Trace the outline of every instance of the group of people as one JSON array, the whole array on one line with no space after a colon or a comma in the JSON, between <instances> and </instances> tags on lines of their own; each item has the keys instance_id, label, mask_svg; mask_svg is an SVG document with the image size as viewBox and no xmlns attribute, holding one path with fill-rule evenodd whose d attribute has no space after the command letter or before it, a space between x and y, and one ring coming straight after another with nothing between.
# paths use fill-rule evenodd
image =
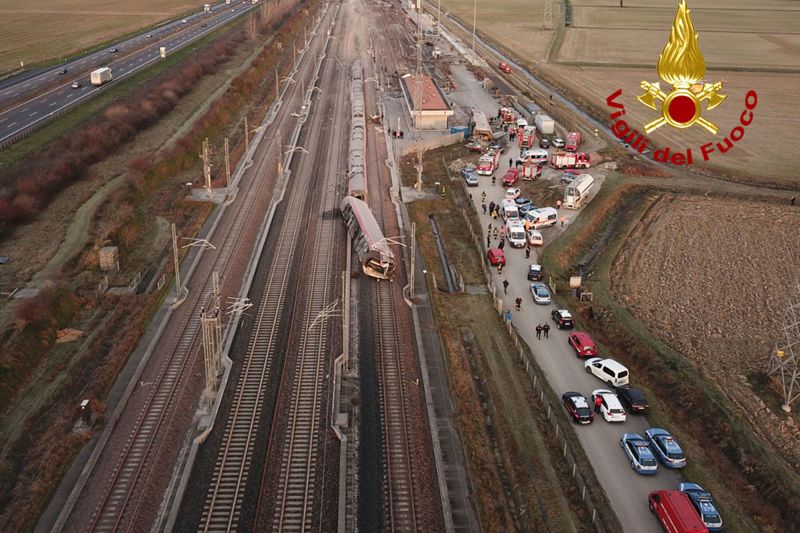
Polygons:
<instances>
[{"instance_id":1,"label":"group of people","mask_svg":"<svg viewBox=\"0 0 800 533\"><path fill-rule=\"evenodd\" d=\"M542 335L543 333L545 338L549 338L550 325L546 323L542 324L540 324L542 323L538 324L535 330L536 332L537 340L541 340Z\"/></svg>"},{"instance_id":2,"label":"group of people","mask_svg":"<svg viewBox=\"0 0 800 533\"><path fill-rule=\"evenodd\" d=\"M395 138L404 138L404 132L401 130L391 130L391 128L387 127L387 133L391 133L392 137Z\"/></svg>"}]
</instances>

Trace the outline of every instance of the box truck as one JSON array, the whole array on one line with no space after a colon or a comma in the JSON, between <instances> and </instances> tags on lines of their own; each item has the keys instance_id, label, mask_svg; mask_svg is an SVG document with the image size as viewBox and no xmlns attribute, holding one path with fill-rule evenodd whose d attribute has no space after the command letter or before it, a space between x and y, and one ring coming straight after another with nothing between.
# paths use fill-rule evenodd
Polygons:
<instances>
[{"instance_id":1,"label":"box truck","mask_svg":"<svg viewBox=\"0 0 800 533\"><path fill-rule=\"evenodd\" d=\"M91 72L90 77L91 84L95 86L99 86L103 84L112 80L112 71L109 67L104 67L95 70Z\"/></svg>"},{"instance_id":2,"label":"box truck","mask_svg":"<svg viewBox=\"0 0 800 533\"><path fill-rule=\"evenodd\" d=\"M566 186L563 207L574 209L579 209L587 199L594 182L594 180L592 176L588 174L582 174Z\"/></svg>"},{"instance_id":3,"label":"box truck","mask_svg":"<svg viewBox=\"0 0 800 533\"><path fill-rule=\"evenodd\" d=\"M547 115L541 114L536 116L535 121L535 125L540 134L545 135L549 135L554 134L554 126L555 128L554 120Z\"/></svg>"}]
</instances>

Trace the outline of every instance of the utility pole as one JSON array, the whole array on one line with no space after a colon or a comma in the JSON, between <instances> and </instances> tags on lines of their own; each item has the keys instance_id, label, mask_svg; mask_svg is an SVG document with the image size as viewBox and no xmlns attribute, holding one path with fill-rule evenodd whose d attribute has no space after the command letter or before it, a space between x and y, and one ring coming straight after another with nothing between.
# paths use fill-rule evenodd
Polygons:
<instances>
[{"instance_id":1,"label":"utility pole","mask_svg":"<svg viewBox=\"0 0 800 533\"><path fill-rule=\"evenodd\" d=\"M422 191L422 166L421 125L421 114L423 107L422 76L422 28L421 24L422 8L422 0L417 0L417 51L415 81L414 107L415 116L413 117L415 130L414 134L417 159L417 180L415 186L417 191Z\"/></svg>"},{"instance_id":2,"label":"utility pole","mask_svg":"<svg viewBox=\"0 0 800 533\"><path fill-rule=\"evenodd\" d=\"M229 139L226 137L224 140L225 164L226 172L226 183L225 181L226 194L229 187L230 181L230 169L229 146Z\"/></svg>"},{"instance_id":3,"label":"utility pole","mask_svg":"<svg viewBox=\"0 0 800 533\"><path fill-rule=\"evenodd\" d=\"M216 378L220 367L221 321L219 278L218 272L213 272L213 282L212 295L208 309L201 308L200 315L206 383L204 393L209 409L213 403L214 392L216 387Z\"/></svg>"},{"instance_id":4,"label":"utility pole","mask_svg":"<svg viewBox=\"0 0 800 533\"><path fill-rule=\"evenodd\" d=\"M276 66L275 71L275 79L276 97L276 101L277 99L278 101L280 92L279 91L279 76L278 69Z\"/></svg>"},{"instance_id":5,"label":"utility pole","mask_svg":"<svg viewBox=\"0 0 800 533\"><path fill-rule=\"evenodd\" d=\"M248 151L249 147L249 128L247 116L246 114L244 118L245 139L246 152Z\"/></svg>"},{"instance_id":6,"label":"utility pole","mask_svg":"<svg viewBox=\"0 0 800 533\"><path fill-rule=\"evenodd\" d=\"M200 157L203 162L204 186L209 196L211 195L211 176L210 153L209 149L208 138L205 138L203 142L202 148L202 152L200 155Z\"/></svg>"},{"instance_id":7,"label":"utility pole","mask_svg":"<svg viewBox=\"0 0 800 533\"><path fill-rule=\"evenodd\" d=\"M176 226L173 222L171 225L172 237L174 260L175 281L176 291L176 295L179 300L182 295L182 290L180 276L180 270L178 251L177 237L176 230Z\"/></svg>"},{"instance_id":8,"label":"utility pole","mask_svg":"<svg viewBox=\"0 0 800 533\"><path fill-rule=\"evenodd\" d=\"M778 340L776 341L775 350L770 355L767 368L767 375L777 374L780 378L784 397L782 408L786 413L791 412L791 405L800 395L800 280L797 280L793 288L789 289L790 294L788 304L783 316Z\"/></svg>"},{"instance_id":9,"label":"utility pole","mask_svg":"<svg viewBox=\"0 0 800 533\"><path fill-rule=\"evenodd\" d=\"M277 133L275 140L276 140L277 150L277 172L279 179L283 173L283 165L282 158L283 154L282 147L282 137L280 128L278 128L276 133Z\"/></svg>"},{"instance_id":10,"label":"utility pole","mask_svg":"<svg viewBox=\"0 0 800 533\"><path fill-rule=\"evenodd\" d=\"M415 260L416 246L415 221L411 221L411 237L410 262L409 285L409 300L413 301L414 295L415 273Z\"/></svg>"},{"instance_id":11,"label":"utility pole","mask_svg":"<svg viewBox=\"0 0 800 533\"><path fill-rule=\"evenodd\" d=\"M472 40L472 51L474 54L475 48L475 40L476 22L477 4L477 0L474 0L473 19Z\"/></svg>"}]
</instances>

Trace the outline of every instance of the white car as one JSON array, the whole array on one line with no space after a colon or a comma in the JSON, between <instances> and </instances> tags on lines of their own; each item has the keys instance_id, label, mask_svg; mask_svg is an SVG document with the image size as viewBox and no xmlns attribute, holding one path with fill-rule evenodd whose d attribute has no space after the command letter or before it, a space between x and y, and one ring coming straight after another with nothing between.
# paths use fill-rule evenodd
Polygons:
<instances>
[{"instance_id":1,"label":"white car","mask_svg":"<svg viewBox=\"0 0 800 533\"><path fill-rule=\"evenodd\" d=\"M592 404L596 405L597 398L601 397L600 413L607 422L625 422L626 418L625 410L614 393L609 390L603 389L597 389L592 392Z\"/></svg>"},{"instance_id":2,"label":"white car","mask_svg":"<svg viewBox=\"0 0 800 533\"><path fill-rule=\"evenodd\" d=\"M531 293L536 304L545 305L551 303L551 295L549 289L545 283L540 282L536 282L531 284L530 289Z\"/></svg>"},{"instance_id":3,"label":"white car","mask_svg":"<svg viewBox=\"0 0 800 533\"><path fill-rule=\"evenodd\" d=\"M519 197L521 193L521 189L514 187L507 189L505 196L506 199L510 199L513 200Z\"/></svg>"},{"instance_id":4,"label":"white car","mask_svg":"<svg viewBox=\"0 0 800 533\"><path fill-rule=\"evenodd\" d=\"M540 231L530 229L527 235L529 244L532 246L543 246L543 237Z\"/></svg>"},{"instance_id":5,"label":"white car","mask_svg":"<svg viewBox=\"0 0 800 533\"><path fill-rule=\"evenodd\" d=\"M629 374L628 369L616 361L609 358L605 359L598 357L594 357L586 360L584 364L586 372L592 374L609 385L615 387L621 387L629 383Z\"/></svg>"},{"instance_id":6,"label":"white car","mask_svg":"<svg viewBox=\"0 0 800 533\"><path fill-rule=\"evenodd\" d=\"M560 149L565 147L565 142L563 139L559 138L555 138L552 142L553 147L556 148Z\"/></svg>"}]
</instances>

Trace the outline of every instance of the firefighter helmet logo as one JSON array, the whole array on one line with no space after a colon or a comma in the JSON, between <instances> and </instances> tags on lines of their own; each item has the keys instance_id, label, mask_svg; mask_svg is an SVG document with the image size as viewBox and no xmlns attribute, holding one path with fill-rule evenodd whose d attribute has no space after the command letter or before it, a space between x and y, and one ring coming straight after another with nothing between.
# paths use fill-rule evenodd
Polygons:
<instances>
[{"instance_id":1,"label":"firefighter helmet logo","mask_svg":"<svg viewBox=\"0 0 800 533\"><path fill-rule=\"evenodd\" d=\"M672 86L672 90L667 94L660 87L660 83L641 82L640 87L646 92L636 98L642 103L652 109L656 109L655 99L661 101L661 116L645 125L644 130L649 133L665 124L678 128L687 128L697 124L716 135L719 127L701 116L702 109L701 103L707 99L706 110L711 110L723 102L727 96L719 93L723 86L723 82L709 83L701 82L705 74L706 66L698 45L698 36L695 32L685 0L681 0L672 27L670 37L659 57L656 70L661 79Z\"/></svg>"}]
</instances>

